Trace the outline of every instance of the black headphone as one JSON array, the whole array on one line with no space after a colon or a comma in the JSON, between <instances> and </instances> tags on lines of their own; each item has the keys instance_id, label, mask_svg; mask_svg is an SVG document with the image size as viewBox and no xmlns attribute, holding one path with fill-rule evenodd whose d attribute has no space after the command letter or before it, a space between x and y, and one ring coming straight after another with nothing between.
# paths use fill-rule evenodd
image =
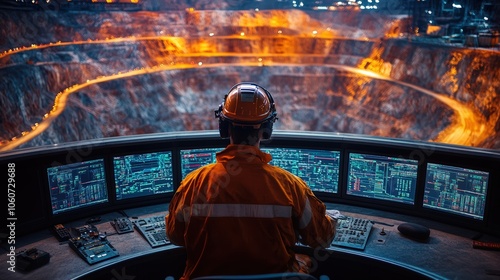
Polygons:
<instances>
[{"instance_id":1,"label":"black headphone","mask_svg":"<svg viewBox=\"0 0 500 280\"><path fill-rule=\"evenodd\" d=\"M224 101L220 104L218 109L215 112L215 116L219 121L219 133L221 138L229 138L228 128L231 121L223 116L222 112L224 107L224 104L228 96L233 90L239 86L244 85L249 85L254 86L263 90L267 96L270 102L270 114L266 119L259 123L249 123L247 124L243 123L239 123L244 126L246 125L250 126L260 124L260 128L258 128L262 130L262 138L267 140L271 137L273 129L274 122L278 119L276 110L274 100L272 96L268 90L261 86L257 84L249 82L244 82L236 84L232 87L224 97Z\"/></svg>"}]
</instances>

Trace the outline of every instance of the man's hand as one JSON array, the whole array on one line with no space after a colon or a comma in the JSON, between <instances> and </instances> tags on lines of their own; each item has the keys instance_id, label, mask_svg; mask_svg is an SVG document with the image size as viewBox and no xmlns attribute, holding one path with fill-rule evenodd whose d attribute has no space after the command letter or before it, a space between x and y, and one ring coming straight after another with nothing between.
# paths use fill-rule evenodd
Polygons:
<instances>
[{"instance_id":1,"label":"man's hand","mask_svg":"<svg viewBox=\"0 0 500 280\"><path fill-rule=\"evenodd\" d=\"M341 219L345 219L346 217L340 213L340 211L332 209L327 209L326 211L326 215L327 215L333 219L337 220Z\"/></svg>"}]
</instances>

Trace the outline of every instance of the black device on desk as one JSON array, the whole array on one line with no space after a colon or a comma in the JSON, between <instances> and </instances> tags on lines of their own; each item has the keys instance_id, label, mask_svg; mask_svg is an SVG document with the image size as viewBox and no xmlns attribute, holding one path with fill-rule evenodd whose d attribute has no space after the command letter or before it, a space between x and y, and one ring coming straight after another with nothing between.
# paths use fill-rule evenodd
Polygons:
<instances>
[{"instance_id":1,"label":"black device on desk","mask_svg":"<svg viewBox=\"0 0 500 280\"><path fill-rule=\"evenodd\" d=\"M134 231L132 222L126 217L120 217L115 219L109 223L114 227L118 234L120 234L132 232Z\"/></svg>"},{"instance_id":2,"label":"black device on desk","mask_svg":"<svg viewBox=\"0 0 500 280\"><path fill-rule=\"evenodd\" d=\"M336 227L336 233L331 245L346 247L356 249L364 250L372 228L373 224L369 219L360 218L347 216L344 218L338 220Z\"/></svg>"},{"instance_id":3,"label":"black device on desk","mask_svg":"<svg viewBox=\"0 0 500 280\"><path fill-rule=\"evenodd\" d=\"M69 240L69 246L81 257L89 264L93 264L102 261L119 256L118 252L110 243L107 239L105 235L99 233L97 229L94 225L86 225L76 228L71 228L71 236L72 236Z\"/></svg>"},{"instance_id":4,"label":"black device on desk","mask_svg":"<svg viewBox=\"0 0 500 280\"><path fill-rule=\"evenodd\" d=\"M40 250L36 248L31 248L21 252L16 255L16 267L24 271L31 271L44 265L50 262L50 254L44 251Z\"/></svg>"},{"instance_id":5,"label":"black device on desk","mask_svg":"<svg viewBox=\"0 0 500 280\"><path fill-rule=\"evenodd\" d=\"M153 248L165 245L170 244L170 242L166 235L165 222L165 216L159 215L160 216L155 216L143 218L133 221L134 224L139 231L143 236L149 243Z\"/></svg>"},{"instance_id":6,"label":"black device on desk","mask_svg":"<svg viewBox=\"0 0 500 280\"><path fill-rule=\"evenodd\" d=\"M52 231L55 237L61 242L66 241L71 237L69 229L67 229L64 225L60 224L57 224L52 227Z\"/></svg>"}]
</instances>

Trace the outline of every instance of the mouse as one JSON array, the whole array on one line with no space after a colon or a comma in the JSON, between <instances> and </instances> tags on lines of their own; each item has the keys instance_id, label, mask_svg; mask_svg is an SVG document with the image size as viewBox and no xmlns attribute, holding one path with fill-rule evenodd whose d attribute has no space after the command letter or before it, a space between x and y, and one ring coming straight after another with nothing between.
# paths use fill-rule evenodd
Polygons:
<instances>
[{"instance_id":1,"label":"mouse","mask_svg":"<svg viewBox=\"0 0 500 280\"><path fill-rule=\"evenodd\" d=\"M425 241L429 238L430 234L430 229L422 225L414 223L403 223L398 226L398 231L403 235L416 240L421 241Z\"/></svg>"}]
</instances>

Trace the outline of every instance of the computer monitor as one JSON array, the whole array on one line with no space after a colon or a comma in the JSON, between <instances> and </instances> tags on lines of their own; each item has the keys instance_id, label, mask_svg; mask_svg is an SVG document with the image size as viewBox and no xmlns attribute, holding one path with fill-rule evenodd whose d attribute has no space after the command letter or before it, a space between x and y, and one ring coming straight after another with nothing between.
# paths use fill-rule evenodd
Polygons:
<instances>
[{"instance_id":1,"label":"computer monitor","mask_svg":"<svg viewBox=\"0 0 500 280\"><path fill-rule=\"evenodd\" d=\"M426 178L424 192L423 207L433 209L476 219L480 220L484 220L484 215L489 176L488 172L466 168L455 166L433 163L427 163Z\"/></svg>"},{"instance_id":2,"label":"computer monitor","mask_svg":"<svg viewBox=\"0 0 500 280\"><path fill-rule=\"evenodd\" d=\"M304 180L313 191L333 193L338 193L339 179L340 152L331 150L315 149L287 148L264 148L263 151L271 154L273 158L270 164L280 167L296 175Z\"/></svg>"},{"instance_id":3,"label":"computer monitor","mask_svg":"<svg viewBox=\"0 0 500 280\"><path fill-rule=\"evenodd\" d=\"M366 154L358 153L350 153L348 163L348 184L346 193L349 195L377 199L383 201L389 201L414 205L415 201L415 194L417 178L418 161L383 155Z\"/></svg>"},{"instance_id":4,"label":"computer monitor","mask_svg":"<svg viewBox=\"0 0 500 280\"><path fill-rule=\"evenodd\" d=\"M106 181L104 159L96 159L87 161L57 166L47 168L48 182L53 215L59 214L93 205L94 206L108 202L108 194Z\"/></svg>"},{"instance_id":5,"label":"computer monitor","mask_svg":"<svg viewBox=\"0 0 500 280\"><path fill-rule=\"evenodd\" d=\"M181 173L183 178L191 172L205 165L216 162L216 153L223 150L225 148L196 148L194 149L184 149L180 151L181 161Z\"/></svg>"},{"instance_id":6,"label":"computer monitor","mask_svg":"<svg viewBox=\"0 0 500 280\"><path fill-rule=\"evenodd\" d=\"M114 175L116 194L116 199L120 200L147 196L168 193L174 191L172 158L172 151L158 152L134 154L113 157L114 169Z\"/></svg>"}]
</instances>

